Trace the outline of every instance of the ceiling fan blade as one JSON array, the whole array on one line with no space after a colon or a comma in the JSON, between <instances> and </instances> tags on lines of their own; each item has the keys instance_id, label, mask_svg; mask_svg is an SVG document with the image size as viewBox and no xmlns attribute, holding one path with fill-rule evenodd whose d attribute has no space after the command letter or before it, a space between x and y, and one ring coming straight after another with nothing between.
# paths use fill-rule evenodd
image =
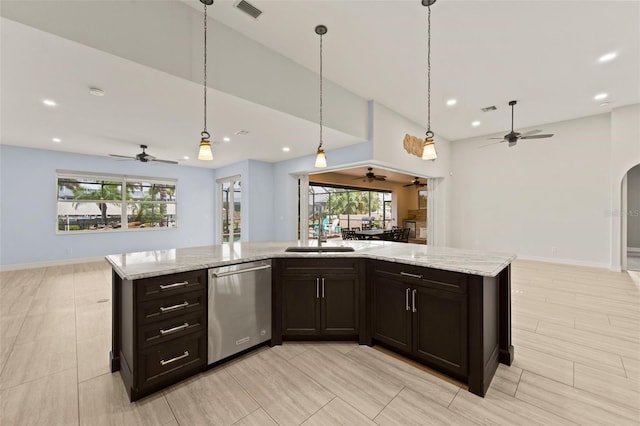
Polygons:
<instances>
[{"instance_id":1,"label":"ceiling fan blade","mask_svg":"<svg viewBox=\"0 0 640 426\"><path fill-rule=\"evenodd\" d=\"M159 162L169 164L180 164L176 161L166 160L157 159L153 158L149 158L149 161Z\"/></svg>"},{"instance_id":2,"label":"ceiling fan blade","mask_svg":"<svg viewBox=\"0 0 640 426\"><path fill-rule=\"evenodd\" d=\"M113 154L109 154L109 156L121 158L131 159L136 160L136 157L126 156Z\"/></svg>"},{"instance_id":3,"label":"ceiling fan blade","mask_svg":"<svg viewBox=\"0 0 640 426\"><path fill-rule=\"evenodd\" d=\"M504 142L507 142L504 139L500 140L500 141L487 144L483 145L478 147L478 149L486 147L497 144Z\"/></svg>"},{"instance_id":4,"label":"ceiling fan blade","mask_svg":"<svg viewBox=\"0 0 640 426\"><path fill-rule=\"evenodd\" d=\"M544 138L548 138L553 136L553 134L543 134L539 135L536 135L524 136L519 139L533 139Z\"/></svg>"},{"instance_id":5,"label":"ceiling fan blade","mask_svg":"<svg viewBox=\"0 0 640 426\"><path fill-rule=\"evenodd\" d=\"M528 136L536 134L541 132L541 130L529 130L531 131L524 132L520 134L521 138L525 136Z\"/></svg>"},{"instance_id":6,"label":"ceiling fan blade","mask_svg":"<svg viewBox=\"0 0 640 426\"><path fill-rule=\"evenodd\" d=\"M501 138L486 138L489 140L496 140L501 139L499 140L504 140L504 137L499 137Z\"/></svg>"},{"instance_id":7,"label":"ceiling fan blade","mask_svg":"<svg viewBox=\"0 0 640 426\"><path fill-rule=\"evenodd\" d=\"M411 184L407 184L403 185L403 187L407 187L414 186L414 183L409 183Z\"/></svg>"}]
</instances>

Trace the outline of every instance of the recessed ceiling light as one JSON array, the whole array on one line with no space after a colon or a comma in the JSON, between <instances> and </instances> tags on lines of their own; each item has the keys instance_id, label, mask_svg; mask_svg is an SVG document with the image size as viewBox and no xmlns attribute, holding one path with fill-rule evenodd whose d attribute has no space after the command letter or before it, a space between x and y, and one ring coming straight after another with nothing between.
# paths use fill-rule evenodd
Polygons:
<instances>
[{"instance_id":1,"label":"recessed ceiling light","mask_svg":"<svg viewBox=\"0 0 640 426\"><path fill-rule=\"evenodd\" d=\"M450 99L446 101L446 105L448 106L452 106L456 105L457 101L456 99Z\"/></svg>"},{"instance_id":2,"label":"recessed ceiling light","mask_svg":"<svg viewBox=\"0 0 640 426\"><path fill-rule=\"evenodd\" d=\"M189 157L188 156L184 156L183 159L185 160L189 160Z\"/></svg>"},{"instance_id":3,"label":"recessed ceiling light","mask_svg":"<svg viewBox=\"0 0 640 426\"><path fill-rule=\"evenodd\" d=\"M53 107L57 106L57 103L54 101L49 99L45 99L41 102L45 105L48 106Z\"/></svg>"},{"instance_id":4,"label":"recessed ceiling light","mask_svg":"<svg viewBox=\"0 0 640 426\"><path fill-rule=\"evenodd\" d=\"M284 152L290 152L290 148L288 147L283 147L282 150Z\"/></svg>"},{"instance_id":5,"label":"recessed ceiling light","mask_svg":"<svg viewBox=\"0 0 640 426\"><path fill-rule=\"evenodd\" d=\"M229 142L232 140L228 137L224 137L223 140L225 142Z\"/></svg>"},{"instance_id":6,"label":"recessed ceiling light","mask_svg":"<svg viewBox=\"0 0 640 426\"><path fill-rule=\"evenodd\" d=\"M607 98L608 94L606 93L601 93L594 96L594 100L601 100Z\"/></svg>"},{"instance_id":7,"label":"recessed ceiling light","mask_svg":"<svg viewBox=\"0 0 640 426\"><path fill-rule=\"evenodd\" d=\"M613 52L611 52L601 56L598 60L598 62L602 62L601 63L610 61L616 58L617 57L617 53Z\"/></svg>"},{"instance_id":8,"label":"recessed ceiling light","mask_svg":"<svg viewBox=\"0 0 640 426\"><path fill-rule=\"evenodd\" d=\"M95 96L96 96L100 97L105 95L105 94L104 90L95 87L91 87L90 89L89 87L89 93Z\"/></svg>"},{"instance_id":9,"label":"recessed ceiling light","mask_svg":"<svg viewBox=\"0 0 640 426\"><path fill-rule=\"evenodd\" d=\"M482 123L479 121L474 121L470 124L474 127L476 127L480 125Z\"/></svg>"},{"instance_id":10,"label":"recessed ceiling light","mask_svg":"<svg viewBox=\"0 0 640 426\"><path fill-rule=\"evenodd\" d=\"M53 139L52 137L52 142L59 143L61 142L61 139L56 137L54 137Z\"/></svg>"}]
</instances>

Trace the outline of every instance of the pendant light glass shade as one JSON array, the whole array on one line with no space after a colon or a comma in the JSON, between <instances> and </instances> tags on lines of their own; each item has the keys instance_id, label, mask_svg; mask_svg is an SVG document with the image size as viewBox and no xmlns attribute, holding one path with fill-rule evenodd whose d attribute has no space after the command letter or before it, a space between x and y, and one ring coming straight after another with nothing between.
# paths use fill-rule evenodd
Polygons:
<instances>
[{"instance_id":1,"label":"pendant light glass shade","mask_svg":"<svg viewBox=\"0 0 640 426\"><path fill-rule=\"evenodd\" d=\"M326 168L327 166L326 158L325 154L324 149L320 148L318 148L315 163L315 167L318 168Z\"/></svg>"},{"instance_id":2,"label":"pendant light glass shade","mask_svg":"<svg viewBox=\"0 0 640 426\"><path fill-rule=\"evenodd\" d=\"M437 154L435 146L433 139L427 139L429 138L425 139L422 156L421 158L424 160L434 160L437 158Z\"/></svg>"},{"instance_id":3,"label":"pendant light glass shade","mask_svg":"<svg viewBox=\"0 0 640 426\"><path fill-rule=\"evenodd\" d=\"M205 160L209 161L213 160L213 156L210 142L209 140L210 136L208 132L202 132L202 136L201 141L199 147L198 160Z\"/></svg>"}]
</instances>

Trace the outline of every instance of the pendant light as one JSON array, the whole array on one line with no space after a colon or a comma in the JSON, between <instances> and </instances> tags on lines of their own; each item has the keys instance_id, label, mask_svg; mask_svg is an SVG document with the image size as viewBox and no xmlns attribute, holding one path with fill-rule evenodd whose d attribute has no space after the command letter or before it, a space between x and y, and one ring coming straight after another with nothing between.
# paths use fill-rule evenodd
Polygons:
<instances>
[{"instance_id":1,"label":"pendant light","mask_svg":"<svg viewBox=\"0 0 640 426\"><path fill-rule=\"evenodd\" d=\"M315 163L315 168L326 168L327 166L325 152L322 146L323 146L323 69L322 65L323 53L322 46L323 48L322 40L322 36L327 33L327 27L323 25L319 25L315 27L315 33L320 36L320 73L319 71L320 79L320 138Z\"/></svg>"},{"instance_id":2,"label":"pendant light","mask_svg":"<svg viewBox=\"0 0 640 426\"><path fill-rule=\"evenodd\" d=\"M210 135L207 130L207 6L213 4L214 0L200 0L204 5L204 70L203 87L204 109L204 128L201 134L201 139L199 147L198 159L210 161L213 160L213 156L211 148Z\"/></svg>"},{"instance_id":3,"label":"pendant light","mask_svg":"<svg viewBox=\"0 0 640 426\"><path fill-rule=\"evenodd\" d=\"M422 0L422 5L428 7L428 18L427 22L428 36L427 50L428 48L427 69L428 97L427 104L427 130L423 148L422 159L427 160L434 160L437 158L437 154L434 141L434 134L431 130L430 124L431 112L430 114L431 94L431 7L437 0Z\"/></svg>"}]
</instances>

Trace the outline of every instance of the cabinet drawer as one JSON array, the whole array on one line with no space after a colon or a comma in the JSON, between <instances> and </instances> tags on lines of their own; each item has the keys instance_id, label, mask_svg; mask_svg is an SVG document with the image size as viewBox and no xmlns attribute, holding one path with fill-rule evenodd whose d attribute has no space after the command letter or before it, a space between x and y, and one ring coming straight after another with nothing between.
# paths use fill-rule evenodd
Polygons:
<instances>
[{"instance_id":1,"label":"cabinet drawer","mask_svg":"<svg viewBox=\"0 0 640 426\"><path fill-rule=\"evenodd\" d=\"M312 273L314 274L326 272L356 273L358 269L358 265L359 261L357 259L331 258L320 259L316 258L307 258L303 259L286 259L282 261L284 274L299 274Z\"/></svg>"},{"instance_id":2,"label":"cabinet drawer","mask_svg":"<svg viewBox=\"0 0 640 426\"><path fill-rule=\"evenodd\" d=\"M134 283L137 287L139 292L139 300L147 300L199 290L204 291L206 282L206 274L203 270L169 275L136 280Z\"/></svg>"},{"instance_id":3,"label":"cabinet drawer","mask_svg":"<svg viewBox=\"0 0 640 426\"><path fill-rule=\"evenodd\" d=\"M206 330L206 317L203 310L198 310L187 315L183 315L176 318L172 318L148 324L141 327L138 332L138 343L140 348L144 348L149 346L163 343L192 333Z\"/></svg>"},{"instance_id":4,"label":"cabinet drawer","mask_svg":"<svg viewBox=\"0 0 640 426\"><path fill-rule=\"evenodd\" d=\"M467 293L467 288L466 275L461 273L440 270L397 263L374 261L372 267L370 267L370 273L383 275L388 274L394 275L406 282L412 284L418 284L429 288L460 293Z\"/></svg>"},{"instance_id":5,"label":"cabinet drawer","mask_svg":"<svg viewBox=\"0 0 640 426\"><path fill-rule=\"evenodd\" d=\"M142 302L138 310L139 319L138 317L139 324L145 324L151 322L163 320L183 316L202 309L206 306L206 297L204 291L197 291L188 293L174 295L158 299Z\"/></svg>"},{"instance_id":6,"label":"cabinet drawer","mask_svg":"<svg viewBox=\"0 0 640 426\"><path fill-rule=\"evenodd\" d=\"M172 377L181 375L189 371L197 371L204 366L206 359L206 341L204 333L197 333L182 339L173 340L167 344L154 346L140 353L139 358L138 372L139 376L139 389L143 389L160 382L170 380Z\"/></svg>"}]
</instances>

